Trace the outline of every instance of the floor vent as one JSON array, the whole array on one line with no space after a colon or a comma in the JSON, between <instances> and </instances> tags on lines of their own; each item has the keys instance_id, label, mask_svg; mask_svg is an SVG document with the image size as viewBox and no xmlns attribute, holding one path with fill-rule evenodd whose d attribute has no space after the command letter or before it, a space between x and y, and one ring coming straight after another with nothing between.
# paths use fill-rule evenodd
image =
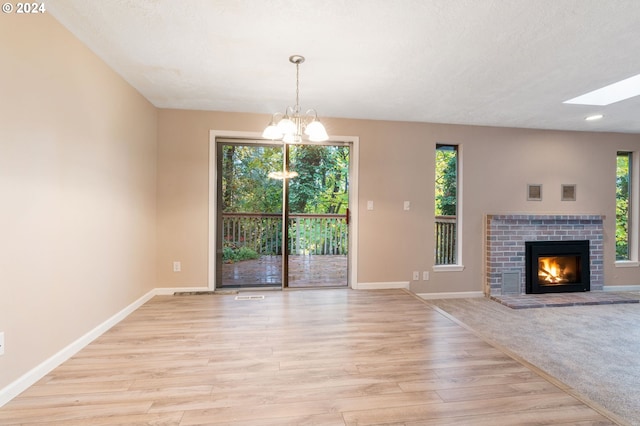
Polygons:
<instances>
[{"instance_id":1,"label":"floor vent","mask_svg":"<svg viewBox=\"0 0 640 426\"><path fill-rule=\"evenodd\" d=\"M245 301L246 300L262 300L266 297L263 295L240 295L235 297L235 300Z\"/></svg>"}]
</instances>

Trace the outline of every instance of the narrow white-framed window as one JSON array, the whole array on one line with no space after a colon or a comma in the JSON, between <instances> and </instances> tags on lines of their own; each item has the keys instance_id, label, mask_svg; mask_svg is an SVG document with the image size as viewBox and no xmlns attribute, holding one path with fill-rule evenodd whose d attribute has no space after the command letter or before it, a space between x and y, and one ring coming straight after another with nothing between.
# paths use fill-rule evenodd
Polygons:
<instances>
[{"instance_id":1,"label":"narrow white-framed window","mask_svg":"<svg viewBox=\"0 0 640 426\"><path fill-rule=\"evenodd\" d=\"M459 146L452 144L437 144L435 152L435 203L434 226L434 271L455 271L462 270L461 247L461 193L461 158Z\"/></svg>"},{"instance_id":2,"label":"narrow white-framed window","mask_svg":"<svg viewBox=\"0 0 640 426\"><path fill-rule=\"evenodd\" d=\"M638 222L639 210L638 206L639 202L638 173L638 154L630 151L618 151L616 158L616 225L615 252L616 266L639 266L638 259Z\"/></svg>"}]
</instances>

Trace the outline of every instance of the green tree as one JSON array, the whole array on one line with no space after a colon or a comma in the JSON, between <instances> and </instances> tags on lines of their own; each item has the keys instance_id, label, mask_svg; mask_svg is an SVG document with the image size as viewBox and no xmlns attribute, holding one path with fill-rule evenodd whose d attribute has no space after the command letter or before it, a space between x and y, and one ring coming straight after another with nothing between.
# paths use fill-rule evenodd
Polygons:
<instances>
[{"instance_id":1,"label":"green tree","mask_svg":"<svg viewBox=\"0 0 640 426\"><path fill-rule=\"evenodd\" d=\"M282 182L268 178L268 172L282 169L282 151L280 147L251 146L250 145L223 145L223 167L222 178L223 212L259 212L276 213L281 211L282 199Z\"/></svg>"},{"instance_id":2,"label":"green tree","mask_svg":"<svg viewBox=\"0 0 640 426\"><path fill-rule=\"evenodd\" d=\"M289 202L291 211L299 213L321 213L340 214L345 213L348 203L349 147L343 146L302 145L289 146L290 152L290 169L300 174L295 178L289 180ZM276 213L282 210L282 181L269 178L268 174L273 171L282 170L282 147L276 146L229 145L222 146L222 192L223 212L259 212Z\"/></svg>"},{"instance_id":3,"label":"green tree","mask_svg":"<svg viewBox=\"0 0 640 426\"><path fill-rule=\"evenodd\" d=\"M298 176L290 181L290 207L292 212L303 213L345 213L348 203L348 196L347 191L348 183L349 147L310 145L291 146L290 162L292 170L298 172Z\"/></svg>"},{"instance_id":4,"label":"green tree","mask_svg":"<svg viewBox=\"0 0 640 426\"><path fill-rule=\"evenodd\" d=\"M349 169L349 147L331 147L330 152L332 155L331 168L326 177L325 186L326 189L322 196L321 202L325 209L326 213L337 214L345 213L348 205Z\"/></svg>"},{"instance_id":5,"label":"green tree","mask_svg":"<svg viewBox=\"0 0 640 426\"><path fill-rule=\"evenodd\" d=\"M436 150L436 183L435 212L436 216L446 215L455 216L457 211L457 151L448 147Z\"/></svg>"}]
</instances>

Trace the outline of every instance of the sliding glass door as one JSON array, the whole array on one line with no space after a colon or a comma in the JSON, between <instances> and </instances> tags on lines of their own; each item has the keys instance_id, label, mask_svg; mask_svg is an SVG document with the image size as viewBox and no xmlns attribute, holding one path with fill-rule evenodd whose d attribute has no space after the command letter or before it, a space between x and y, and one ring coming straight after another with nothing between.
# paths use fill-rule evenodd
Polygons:
<instances>
[{"instance_id":1,"label":"sliding glass door","mask_svg":"<svg viewBox=\"0 0 640 426\"><path fill-rule=\"evenodd\" d=\"M348 246L349 166L350 150L348 145L315 145L290 145L289 169L298 173L297 177L289 181L288 223L289 250L288 263L288 287L299 287L347 286L348 256Z\"/></svg>"},{"instance_id":2,"label":"sliding glass door","mask_svg":"<svg viewBox=\"0 0 640 426\"><path fill-rule=\"evenodd\" d=\"M226 141L217 143L217 214L216 287L225 288L262 287L282 287L282 239L283 189L282 182L269 178L268 173L282 168L283 160L283 146L241 142Z\"/></svg>"},{"instance_id":3,"label":"sliding glass door","mask_svg":"<svg viewBox=\"0 0 640 426\"><path fill-rule=\"evenodd\" d=\"M217 140L216 145L217 172L216 269L216 288L242 288L348 286L348 264L349 146L332 144L286 145L246 140ZM283 178L282 173L286 170L297 172L297 177Z\"/></svg>"}]
</instances>

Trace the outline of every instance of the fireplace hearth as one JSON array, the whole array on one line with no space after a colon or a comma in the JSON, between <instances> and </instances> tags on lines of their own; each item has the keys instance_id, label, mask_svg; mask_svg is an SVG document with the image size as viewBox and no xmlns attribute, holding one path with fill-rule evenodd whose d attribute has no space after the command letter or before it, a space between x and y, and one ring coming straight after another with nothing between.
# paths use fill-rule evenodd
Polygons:
<instances>
[{"instance_id":1,"label":"fireplace hearth","mask_svg":"<svg viewBox=\"0 0 640 426\"><path fill-rule=\"evenodd\" d=\"M568 292L581 292L590 291L590 283L589 240L572 240L568 241L525 241L525 272L526 276L525 285L527 294L555 293Z\"/></svg>"}]
</instances>

